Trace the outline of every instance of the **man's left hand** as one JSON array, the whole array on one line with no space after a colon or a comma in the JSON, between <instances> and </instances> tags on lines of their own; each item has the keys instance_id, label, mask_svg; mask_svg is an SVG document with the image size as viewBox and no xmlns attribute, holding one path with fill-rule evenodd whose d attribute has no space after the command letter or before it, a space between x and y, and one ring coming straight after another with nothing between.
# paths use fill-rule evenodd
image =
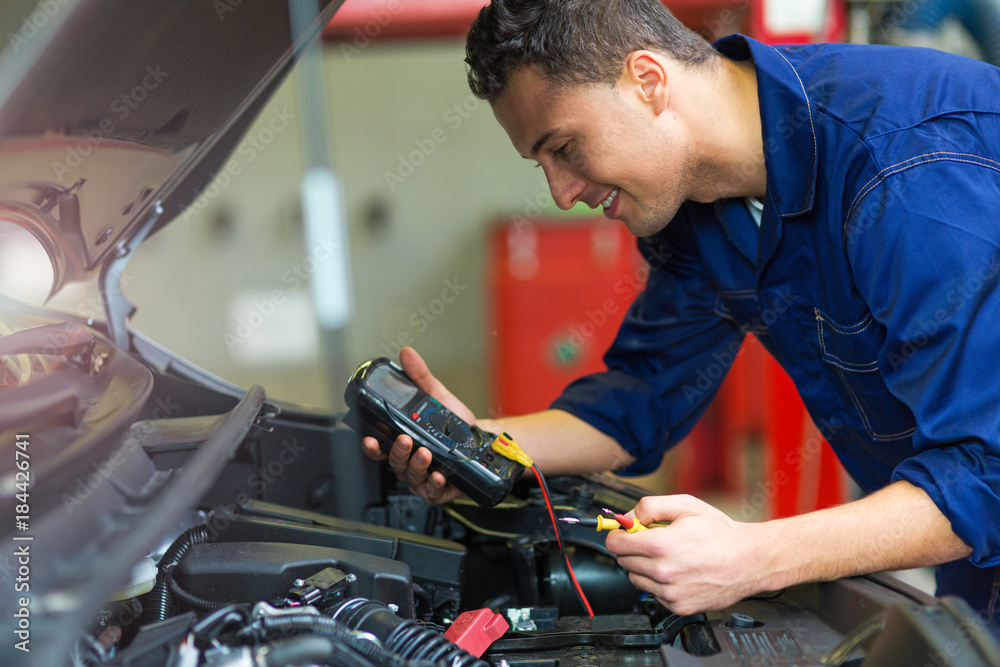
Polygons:
<instances>
[{"instance_id":1,"label":"man's left hand","mask_svg":"<svg viewBox=\"0 0 1000 667\"><path fill-rule=\"evenodd\" d=\"M606 538L606 546L617 558L618 563L629 572L629 578L637 587L651 593L670 611L682 615L721 609L759 591L760 572L756 574L750 539L754 524L737 522L713 507L693 497L685 495L649 496L640 500L632 514L644 525L662 521L670 524L630 534L622 530L612 530Z\"/></svg>"}]
</instances>

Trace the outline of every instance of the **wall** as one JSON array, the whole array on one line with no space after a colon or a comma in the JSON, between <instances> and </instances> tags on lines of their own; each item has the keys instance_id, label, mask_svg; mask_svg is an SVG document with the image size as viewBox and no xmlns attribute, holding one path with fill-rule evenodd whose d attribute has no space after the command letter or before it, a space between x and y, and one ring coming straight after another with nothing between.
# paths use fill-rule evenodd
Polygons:
<instances>
[{"instance_id":1,"label":"wall","mask_svg":"<svg viewBox=\"0 0 1000 667\"><path fill-rule=\"evenodd\" d=\"M542 173L516 154L487 104L471 97L465 80L464 45L458 41L374 45L359 49L330 45L325 52L335 167L344 184L356 311L347 332L346 363L352 367L369 356L396 352L399 342L412 341L438 375L480 415L487 407L485 287L485 236L490 220L531 210L528 200L551 203ZM321 406L340 401L340 386L331 389L316 346L305 278L326 253L322 247L303 247L297 190L302 171L295 80L288 79L232 157L240 164L238 176L219 179L186 214L143 245L127 272L125 293L138 307L133 326L175 352L214 373L243 385L260 382L275 397Z\"/></svg>"}]
</instances>

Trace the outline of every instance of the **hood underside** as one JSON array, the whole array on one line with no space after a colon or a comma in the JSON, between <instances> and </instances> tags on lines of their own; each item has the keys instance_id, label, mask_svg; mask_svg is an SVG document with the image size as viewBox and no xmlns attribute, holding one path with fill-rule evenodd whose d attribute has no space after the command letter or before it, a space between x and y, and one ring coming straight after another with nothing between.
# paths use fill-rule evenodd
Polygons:
<instances>
[{"instance_id":1,"label":"hood underside","mask_svg":"<svg viewBox=\"0 0 1000 667\"><path fill-rule=\"evenodd\" d=\"M31 231L48 253L54 269L53 295L69 282L88 279L108 263L131 238L160 228L192 202L222 166L248 126L283 77L304 40L292 38L287 1L271 0L251 3L180 0L157 3L110 3L97 0L82 0L18 13L25 21L6 34L8 41L0 62L0 217ZM311 27L317 31L343 0L320 0L321 12Z\"/></svg>"}]
</instances>

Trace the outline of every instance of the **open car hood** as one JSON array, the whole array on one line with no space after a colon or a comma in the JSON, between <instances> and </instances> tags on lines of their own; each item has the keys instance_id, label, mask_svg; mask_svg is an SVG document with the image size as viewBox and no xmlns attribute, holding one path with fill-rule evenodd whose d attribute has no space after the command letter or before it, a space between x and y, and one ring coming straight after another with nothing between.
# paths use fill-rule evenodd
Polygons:
<instances>
[{"instance_id":1,"label":"open car hood","mask_svg":"<svg viewBox=\"0 0 1000 667\"><path fill-rule=\"evenodd\" d=\"M0 218L30 231L48 253L54 276L49 298L69 283L99 278L106 303L107 327L29 307L0 295L0 441L7 456L0 470L0 509L23 515L17 536L4 530L5 542L30 551L32 580L14 586L9 549L0 559L2 630L8 631L21 595L31 595L32 631L40 649L30 656L8 645L0 647L0 664L56 665L67 652L67 643L127 576L129 568L156 547L164 532L188 515L265 411L260 387L246 393L219 382L218 402L156 396L156 382L166 382L142 356L124 324L132 308L116 288L121 270L141 241L168 223L194 201L214 177L294 62L344 0L313 0L310 25L293 36L287 0L261 0L256 2L187 0L117 3L98 0L8 1L0 7ZM145 452L150 435L170 444L185 440L206 460L192 463L182 475L156 470ZM164 436L156 426L136 428L166 415L196 420L172 422ZM200 388L216 381L192 370ZM160 353L150 346L145 357Z\"/></svg>"},{"instance_id":2,"label":"open car hood","mask_svg":"<svg viewBox=\"0 0 1000 667\"><path fill-rule=\"evenodd\" d=\"M166 2L112 3L95 0L64 1L4 3L6 46L0 58L0 217L26 228L40 241L53 263L54 279L50 297L70 282L88 279L175 217L196 198L231 153L245 130L288 70L304 39L292 40L287 0L253 2L184 0ZM344 0L320 0L321 11L308 34L316 33Z\"/></svg>"}]
</instances>

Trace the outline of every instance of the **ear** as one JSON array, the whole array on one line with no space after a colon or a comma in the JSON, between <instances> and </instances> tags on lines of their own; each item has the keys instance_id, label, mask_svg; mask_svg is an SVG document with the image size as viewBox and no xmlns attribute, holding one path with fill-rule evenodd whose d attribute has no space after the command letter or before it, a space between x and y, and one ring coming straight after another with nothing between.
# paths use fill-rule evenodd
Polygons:
<instances>
[{"instance_id":1,"label":"ear","mask_svg":"<svg viewBox=\"0 0 1000 667\"><path fill-rule=\"evenodd\" d=\"M669 85L667 70L663 57L650 51L641 50L633 52L627 57L623 74L623 81L638 97L640 102L650 105L655 115L660 115L667 107L669 99Z\"/></svg>"}]
</instances>

